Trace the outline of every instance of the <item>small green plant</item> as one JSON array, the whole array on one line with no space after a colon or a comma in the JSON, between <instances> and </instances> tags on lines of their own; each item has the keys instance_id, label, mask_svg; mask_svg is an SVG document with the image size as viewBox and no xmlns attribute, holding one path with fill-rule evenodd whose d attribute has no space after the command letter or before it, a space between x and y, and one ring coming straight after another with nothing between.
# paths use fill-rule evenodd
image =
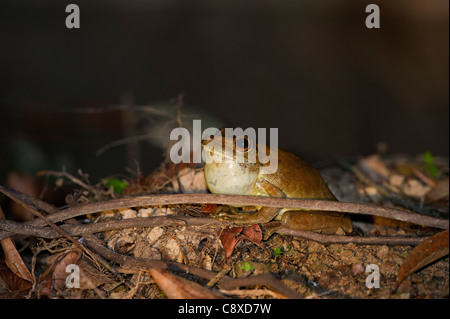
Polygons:
<instances>
[{"instance_id":1,"label":"small green plant","mask_svg":"<svg viewBox=\"0 0 450 319\"><path fill-rule=\"evenodd\" d=\"M276 247L273 251L274 253L274 257L275 263L277 258L277 257L281 255L282 253L283 255L283 252L281 248L280 247Z\"/></svg>"},{"instance_id":2,"label":"small green plant","mask_svg":"<svg viewBox=\"0 0 450 319\"><path fill-rule=\"evenodd\" d=\"M108 188L113 187L113 189L116 194L120 194L123 190L125 188L128 186L128 182L124 180L121 180L115 177L110 177L112 178L106 179L105 178L104 183Z\"/></svg>"},{"instance_id":3,"label":"small green plant","mask_svg":"<svg viewBox=\"0 0 450 319\"><path fill-rule=\"evenodd\" d=\"M438 177L440 174L439 168L436 166L434 157L430 151L425 151L423 155L423 160L425 167L425 168L430 175L434 177Z\"/></svg>"},{"instance_id":4,"label":"small green plant","mask_svg":"<svg viewBox=\"0 0 450 319\"><path fill-rule=\"evenodd\" d=\"M241 269L243 269L245 271L249 271L255 269L255 266L251 265L250 263L246 261L242 266L241 264Z\"/></svg>"}]
</instances>

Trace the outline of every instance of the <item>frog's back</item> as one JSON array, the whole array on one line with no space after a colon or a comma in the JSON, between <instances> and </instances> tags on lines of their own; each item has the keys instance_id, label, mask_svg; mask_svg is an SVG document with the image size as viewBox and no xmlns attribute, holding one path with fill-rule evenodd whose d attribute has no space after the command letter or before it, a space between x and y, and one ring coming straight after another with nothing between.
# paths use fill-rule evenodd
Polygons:
<instances>
[{"instance_id":1,"label":"frog's back","mask_svg":"<svg viewBox=\"0 0 450 319\"><path fill-rule=\"evenodd\" d=\"M279 149L278 152L278 168L276 173L265 175L265 179L277 187L283 190L287 197L292 198L299 198L322 199L334 200L336 199L329 189L319 172L301 158L285 150Z\"/></svg>"}]
</instances>

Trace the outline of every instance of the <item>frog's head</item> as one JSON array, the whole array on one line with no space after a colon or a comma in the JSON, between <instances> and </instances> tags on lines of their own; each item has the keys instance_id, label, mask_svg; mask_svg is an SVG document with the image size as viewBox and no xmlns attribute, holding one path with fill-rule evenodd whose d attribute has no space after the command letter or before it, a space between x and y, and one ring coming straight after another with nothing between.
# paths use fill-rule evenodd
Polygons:
<instances>
[{"instance_id":1,"label":"frog's head","mask_svg":"<svg viewBox=\"0 0 450 319\"><path fill-rule=\"evenodd\" d=\"M208 187L212 193L233 194L246 194L250 193L258 177L260 167L257 154L257 146L253 139L246 135L238 136L227 136L225 133L225 128L217 131L212 138L202 141L202 145L205 163L205 176Z\"/></svg>"},{"instance_id":2,"label":"frog's head","mask_svg":"<svg viewBox=\"0 0 450 319\"><path fill-rule=\"evenodd\" d=\"M257 145L254 138L244 135L237 136L233 135L229 136L225 134L225 128L222 128L215 133L215 135L208 139L202 140L202 146L204 153L204 158L206 163L228 163L233 162L239 164L244 164L252 166L258 165L258 152Z\"/></svg>"}]
</instances>

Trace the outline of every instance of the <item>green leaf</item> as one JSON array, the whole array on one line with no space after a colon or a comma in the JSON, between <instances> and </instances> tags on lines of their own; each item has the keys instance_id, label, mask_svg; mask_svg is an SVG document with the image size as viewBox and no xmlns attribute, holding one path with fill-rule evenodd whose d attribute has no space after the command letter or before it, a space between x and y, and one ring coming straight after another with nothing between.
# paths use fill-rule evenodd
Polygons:
<instances>
[{"instance_id":1,"label":"green leaf","mask_svg":"<svg viewBox=\"0 0 450 319\"><path fill-rule=\"evenodd\" d=\"M425 151L423 155L423 159L425 166L425 168L431 176L436 177L438 177L440 174L439 168L435 165L435 161L434 157L430 151Z\"/></svg>"},{"instance_id":2,"label":"green leaf","mask_svg":"<svg viewBox=\"0 0 450 319\"><path fill-rule=\"evenodd\" d=\"M247 261L243 264L245 265L241 265L241 269L242 269L246 271L249 271L256 268L248 262Z\"/></svg>"},{"instance_id":3,"label":"green leaf","mask_svg":"<svg viewBox=\"0 0 450 319\"><path fill-rule=\"evenodd\" d=\"M113 187L115 193L120 194L123 190L125 188L128 186L128 182L124 180L121 180L115 177L114 177L107 179L105 184L108 188Z\"/></svg>"},{"instance_id":4,"label":"green leaf","mask_svg":"<svg viewBox=\"0 0 450 319\"><path fill-rule=\"evenodd\" d=\"M426 165L434 165L434 157L430 151L425 151L423 155L423 160Z\"/></svg>"},{"instance_id":5,"label":"green leaf","mask_svg":"<svg viewBox=\"0 0 450 319\"><path fill-rule=\"evenodd\" d=\"M282 253L283 255L283 252L281 248L280 247L276 247L273 251L274 251L274 255L275 263L277 258L277 257L281 255Z\"/></svg>"}]
</instances>

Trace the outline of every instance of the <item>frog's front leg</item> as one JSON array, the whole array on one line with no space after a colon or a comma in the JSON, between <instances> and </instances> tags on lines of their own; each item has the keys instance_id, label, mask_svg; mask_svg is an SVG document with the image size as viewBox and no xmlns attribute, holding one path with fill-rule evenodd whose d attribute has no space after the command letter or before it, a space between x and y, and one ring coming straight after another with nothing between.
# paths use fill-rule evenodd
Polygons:
<instances>
[{"instance_id":1,"label":"frog's front leg","mask_svg":"<svg viewBox=\"0 0 450 319\"><path fill-rule=\"evenodd\" d=\"M278 214L282 210L279 208L263 207L256 211L257 212L247 213L231 214L227 212L219 211L216 212L216 218L233 222L234 224L241 225L251 225L261 223L266 223L274 219ZM255 193L266 195L272 197L286 197L284 192L269 182L262 178L258 178L255 185Z\"/></svg>"},{"instance_id":2,"label":"frog's front leg","mask_svg":"<svg viewBox=\"0 0 450 319\"><path fill-rule=\"evenodd\" d=\"M266 223L270 221L276 217L280 210L279 208L266 207L262 207L262 208L255 212L247 213L243 213L231 214L222 210L216 212L215 217L221 220L231 221L235 224L240 225L252 225L262 223Z\"/></svg>"}]
</instances>

